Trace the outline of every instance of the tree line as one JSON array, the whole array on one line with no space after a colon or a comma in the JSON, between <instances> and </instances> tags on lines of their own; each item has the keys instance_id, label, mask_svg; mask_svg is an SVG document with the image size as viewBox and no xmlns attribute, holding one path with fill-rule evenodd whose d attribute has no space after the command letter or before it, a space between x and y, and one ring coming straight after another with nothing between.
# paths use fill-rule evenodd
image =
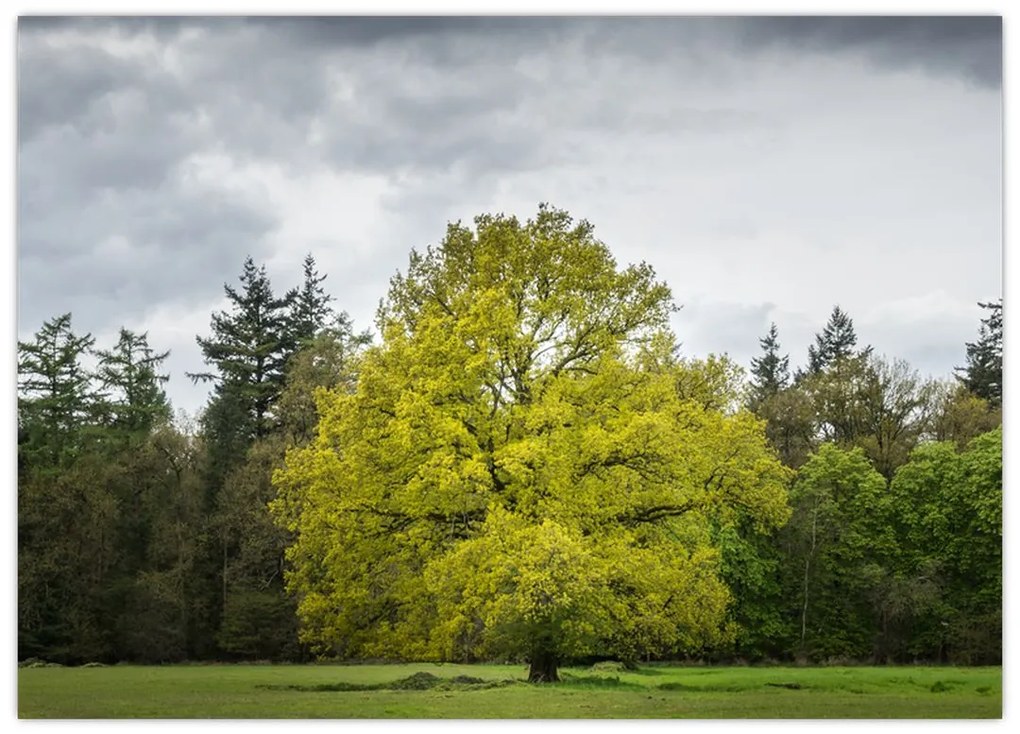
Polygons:
<instances>
[{"instance_id":1,"label":"tree line","mask_svg":"<svg viewBox=\"0 0 1020 734\"><path fill-rule=\"evenodd\" d=\"M347 316L334 310L311 255L305 260L303 285L278 297L263 268L246 259L238 288L225 286L229 310L211 315L211 335L197 337L210 371L192 377L212 384L211 396L196 425L174 419L163 386L168 379L161 366L167 355L150 347L147 335L124 330L112 350L96 349L93 336L75 334L69 313L46 322L30 342L19 343L18 480L18 587L19 655L67 663L122 660L148 662L212 659L305 659L308 650L299 642L293 600L284 592L284 557L289 535L274 524L265 507L275 494L269 479L288 446L309 440L315 426L314 390L347 384L354 356L369 337L354 332Z\"/></svg>"},{"instance_id":2,"label":"tree line","mask_svg":"<svg viewBox=\"0 0 1020 734\"><path fill-rule=\"evenodd\" d=\"M483 215L472 228L452 224L440 245L412 255L379 310L377 345L336 308L310 255L297 289L275 293L264 268L246 259L237 286L225 285L228 309L211 315L210 334L197 337L209 371L191 376L212 386L209 400L194 426L175 418L164 391L163 353L126 328L108 350L73 331L70 313L48 320L29 342L19 342L18 477L18 655L71 664L93 661L308 660L315 656L466 660L527 659L535 680L555 679L557 664L594 657L776 660L993 663L1001 662L1001 303L981 304L987 314L955 380L924 380L909 365L858 346L852 319L837 306L800 367L792 370L773 323L747 376L727 357L686 357L667 328L672 296L646 264L620 269L586 223L544 207L533 221Z\"/></svg>"}]
</instances>

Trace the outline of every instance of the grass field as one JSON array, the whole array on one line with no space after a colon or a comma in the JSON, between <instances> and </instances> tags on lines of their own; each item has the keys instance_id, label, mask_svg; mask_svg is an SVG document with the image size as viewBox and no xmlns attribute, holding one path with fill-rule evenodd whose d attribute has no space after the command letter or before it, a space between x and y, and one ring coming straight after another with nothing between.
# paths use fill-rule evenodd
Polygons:
<instances>
[{"instance_id":1,"label":"grass field","mask_svg":"<svg viewBox=\"0 0 1020 734\"><path fill-rule=\"evenodd\" d=\"M1000 718L1002 708L1001 668L903 667L696 667L648 666L634 672L580 668L560 669L565 681L551 685L527 685L524 666L411 664L407 665L237 665L125 666L85 668L22 668L17 676L20 718L528 718ZM426 690L336 690L358 686L383 686L423 671L444 679L442 685ZM447 679L467 675L488 683L456 684Z\"/></svg>"}]
</instances>

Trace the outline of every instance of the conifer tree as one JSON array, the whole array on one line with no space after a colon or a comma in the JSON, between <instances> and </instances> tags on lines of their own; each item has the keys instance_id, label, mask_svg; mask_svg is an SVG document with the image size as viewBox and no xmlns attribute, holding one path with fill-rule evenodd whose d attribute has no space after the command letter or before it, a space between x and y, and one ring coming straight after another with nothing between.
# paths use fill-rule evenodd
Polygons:
<instances>
[{"instance_id":1,"label":"conifer tree","mask_svg":"<svg viewBox=\"0 0 1020 734\"><path fill-rule=\"evenodd\" d=\"M245 261L240 279L242 288L238 290L225 283L224 289L231 306L231 311L214 313L211 321L212 337L196 337L207 364L214 366L219 374L207 373L190 375L195 379L215 381L213 402L229 401L233 406L216 412L227 412L242 443L248 443L255 438L266 435L272 428L272 409L284 383L284 365L292 353L287 326L288 310L295 297L293 291L282 298L275 297L264 266L257 267L249 256Z\"/></svg>"},{"instance_id":2,"label":"conifer tree","mask_svg":"<svg viewBox=\"0 0 1020 734\"><path fill-rule=\"evenodd\" d=\"M79 336L73 332L70 312L44 323L31 342L18 342L19 461L55 466L74 456L80 448L82 430L95 410L100 397L92 388L91 375L80 362L88 353L95 341L91 334Z\"/></svg>"},{"instance_id":3,"label":"conifer tree","mask_svg":"<svg viewBox=\"0 0 1020 734\"><path fill-rule=\"evenodd\" d=\"M780 356L780 348L776 324L772 323L768 332L765 337L759 340L763 353L761 357L751 359L751 371L752 375L750 404L753 410L767 399L774 396L787 386L789 382L789 356Z\"/></svg>"},{"instance_id":4,"label":"conifer tree","mask_svg":"<svg viewBox=\"0 0 1020 734\"><path fill-rule=\"evenodd\" d=\"M295 348L299 349L309 344L316 335L331 322L335 315L330 303L334 298L327 294L321 285L327 276L318 274L314 257L309 253L303 261L304 280L301 287L294 292L290 315L290 334Z\"/></svg>"},{"instance_id":5,"label":"conifer tree","mask_svg":"<svg viewBox=\"0 0 1020 734\"><path fill-rule=\"evenodd\" d=\"M833 310L829 320L823 331L816 335L815 345L809 346L808 359L808 374L818 374L839 360L855 356L855 348L857 341L852 319L837 305ZM868 347L859 352L860 356L869 353L872 348Z\"/></svg>"},{"instance_id":6,"label":"conifer tree","mask_svg":"<svg viewBox=\"0 0 1020 734\"><path fill-rule=\"evenodd\" d=\"M998 303L978 303L980 307L990 312L987 317L981 320L978 341L966 344L967 362L966 367L956 369L959 373L958 378L971 393L985 400L994 407L1000 406L1002 398L1002 305L1001 298Z\"/></svg>"},{"instance_id":7,"label":"conifer tree","mask_svg":"<svg viewBox=\"0 0 1020 734\"><path fill-rule=\"evenodd\" d=\"M99 362L97 375L105 388L111 388L115 391L111 406L112 417L111 426L132 433L147 433L158 423L170 418L170 406L162 386L169 378L158 371L170 352L155 353L149 345L146 333L138 334L123 328L119 332L119 341L111 350L98 350Z\"/></svg>"}]
</instances>

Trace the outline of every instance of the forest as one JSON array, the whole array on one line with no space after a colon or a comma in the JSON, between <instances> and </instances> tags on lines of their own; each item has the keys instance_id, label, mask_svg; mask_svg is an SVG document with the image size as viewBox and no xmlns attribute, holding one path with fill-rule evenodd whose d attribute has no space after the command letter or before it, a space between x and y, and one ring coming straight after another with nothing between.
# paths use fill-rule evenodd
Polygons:
<instances>
[{"instance_id":1,"label":"forest","mask_svg":"<svg viewBox=\"0 0 1020 734\"><path fill-rule=\"evenodd\" d=\"M375 335L355 328L309 254L301 283L289 290L274 289L264 267L247 258L236 283L224 285L228 309L211 314L208 333L196 336L209 371L189 376L210 386L210 399L193 424L176 417L164 389L166 351L125 327L112 345L75 331L71 313L54 316L18 347L18 657L68 665L101 662L396 660L528 662L532 681L555 680L557 667L575 661L648 661L1001 664L1002 654L1002 300L981 303L964 364L947 380L924 377L901 359L876 354L837 305L799 365L782 349L780 324L770 325L748 370L721 355L690 356L669 326L675 297L647 263L620 267L589 224L545 205L532 220L482 214L471 225L451 224L441 242L411 256L379 306Z\"/></svg>"}]
</instances>

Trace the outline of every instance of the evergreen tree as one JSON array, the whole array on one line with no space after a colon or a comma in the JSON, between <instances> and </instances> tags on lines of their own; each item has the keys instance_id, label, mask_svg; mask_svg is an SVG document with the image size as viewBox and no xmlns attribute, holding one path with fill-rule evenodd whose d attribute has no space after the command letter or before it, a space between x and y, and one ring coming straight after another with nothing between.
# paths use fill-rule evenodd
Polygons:
<instances>
[{"instance_id":1,"label":"evergreen tree","mask_svg":"<svg viewBox=\"0 0 1020 734\"><path fill-rule=\"evenodd\" d=\"M284 367L293 350L287 328L288 310L295 297L293 291L280 299L274 295L264 265L258 268L249 256L245 261L240 279L242 286L240 292L226 283L224 287L232 311L213 313L211 325L213 334L210 338L196 337L207 363L216 367L218 374L193 374L191 378L215 381L213 403L229 401L231 406L223 412L229 413L240 442L247 445L254 439L268 434L273 425L271 412L283 384Z\"/></svg>"},{"instance_id":2,"label":"evergreen tree","mask_svg":"<svg viewBox=\"0 0 1020 734\"><path fill-rule=\"evenodd\" d=\"M325 292L321 285L327 276L318 274L313 256L309 253L303 261L304 280L302 286L294 292L290 316L290 334L296 348L307 345L321 330L327 326L335 315L329 303L334 299Z\"/></svg>"},{"instance_id":3,"label":"evergreen tree","mask_svg":"<svg viewBox=\"0 0 1020 734\"><path fill-rule=\"evenodd\" d=\"M131 433L146 433L157 424L170 418L170 406L162 386L169 378L159 372L160 366L170 352L155 353L149 345L146 333L139 334L121 328L118 343L110 350L101 350L97 353L100 359L97 374L104 387L113 389L115 396L112 402L112 427Z\"/></svg>"},{"instance_id":4,"label":"evergreen tree","mask_svg":"<svg viewBox=\"0 0 1020 734\"><path fill-rule=\"evenodd\" d=\"M765 337L759 340L763 353L761 357L751 359L751 395L749 403L753 411L767 399L776 395L789 384L789 356L780 356L780 348L776 324L772 323L768 332Z\"/></svg>"},{"instance_id":5,"label":"evergreen tree","mask_svg":"<svg viewBox=\"0 0 1020 734\"><path fill-rule=\"evenodd\" d=\"M816 335L815 345L809 346L808 357L808 374L818 374L837 361L855 356L854 348L857 343L857 338L851 318L837 305L833 310L829 320L823 331ZM868 347L858 353L864 355L870 353L872 348Z\"/></svg>"},{"instance_id":6,"label":"evergreen tree","mask_svg":"<svg viewBox=\"0 0 1020 734\"><path fill-rule=\"evenodd\" d=\"M229 566L236 549L223 532L220 510L231 474L244 464L248 451L258 440L271 434L276 427L274 408L283 386L285 365L295 349L289 317L296 294L293 290L281 298L274 295L265 267L258 267L249 256L243 266L240 289L223 285L231 310L212 314L212 334L209 338L196 337L207 362L217 372L191 375L192 379L214 381L213 394L201 420L206 451L202 494L205 517L193 570L197 577L193 592L205 611L189 642L189 648L211 652L217 648L216 636L228 605Z\"/></svg>"},{"instance_id":7,"label":"evergreen tree","mask_svg":"<svg viewBox=\"0 0 1020 734\"><path fill-rule=\"evenodd\" d=\"M980 307L989 311L989 315L981 321L978 342L966 343L967 366L956 370L961 373L958 377L967 389L994 407L1000 407L1002 400L1002 305L1001 298L998 303L978 303Z\"/></svg>"},{"instance_id":8,"label":"evergreen tree","mask_svg":"<svg viewBox=\"0 0 1020 734\"><path fill-rule=\"evenodd\" d=\"M77 336L73 331L69 312L44 323L32 342L18 342L18 390L19 464L30 462L38 466L58 466L73 458L81 449L83 429L97 408L100 396L92 389L92 376L81 364L82 358L88 354L94 342L92 335Z\"/></svg>"},{"instance_id":9,"label":"evergreen tree","mask_svg":"<svg viewBox=\"0 0 1020 734\"><path fill-rule=\"evenodd\" d=\"M135 577L145 571L153 523L148 499L167 471L145 443L153 423L170 415L157 370L165 354L154 354L144 337L122 329L119 343L110 351L96 351L100 363L94 376L80 365L95 341L90 335L79 337L72 332L69 313L44 324L33 343L19 344L19 382L22 398L19 420L21 428L18 520L19 656L39 656L60 662L111 661L119 656L122 615L133 603ZM111 392L112 401L93 387L94 379Z\"/></svg>"}]
</instances>

